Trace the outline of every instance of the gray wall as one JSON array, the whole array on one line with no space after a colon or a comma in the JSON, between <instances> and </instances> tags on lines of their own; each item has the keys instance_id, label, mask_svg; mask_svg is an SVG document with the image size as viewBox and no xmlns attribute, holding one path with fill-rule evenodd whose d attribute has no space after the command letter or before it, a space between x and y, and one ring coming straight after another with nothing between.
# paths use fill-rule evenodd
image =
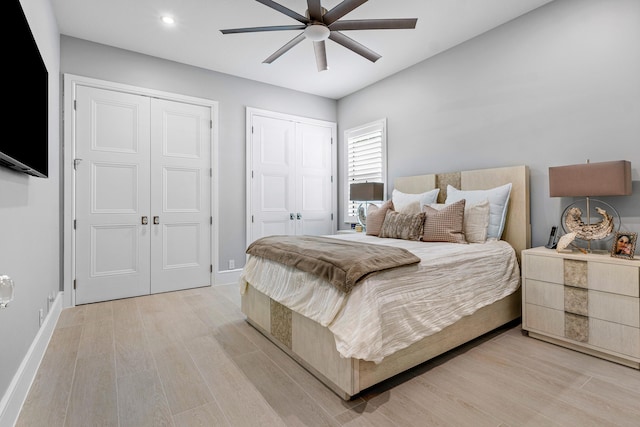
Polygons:
<instances>
[{"instance_id":1,"label":"gray wall","mask_svg":"<svg viewBox=\"0 0 640 427\"><path fill-rule=\"evenodd\" d=\"M49 0L20 0L49 74L49 179L32 177L0 167L0 275L9 275L15 282L15 299L7 308L0 310L0 398L4 395L36 335L39 329L38 310L42 308L46 316L48 309L48 295L57 294L61 286L60 209L59 87L59 40L57 26ZM3 138L20 137L26 145L30 142L28 129L6 129ZM25 76L9 76L8 84L19 84ZM10 109L10 99L7 103Z\"/></svg>"},{"instance_id":2,"label":"gray wall","mask_svg":"<svg viewBox=\"0 0 640 427\"><path fill-rule=\"evenodd\" d=\"M342 130L383 117L388 117L388 180L391 185L396 176L526 164L531 170L531 209L533 246L545 244L551 226L559 223L563 208L574 199L550 198L548 191L548 167L561 165L625 159L632 162L633 196L602 199L617 207L623 219L623 228L640 232L640 64L640 0L556 0L513 21L340 100L338 104L338 121ZM338 138L343 151L343 134Z\"/></svg>"},{"instance_id":3,"label":"gray wall","mask_svg":"<svg viewBox=\"0 0 640 427\"><path fill-rule=\"evenodd\" d=\"M174 93L219 101L219 157L217 162L219 177L220 210L219 227L220 250L218 256L220 270L227 270L228 259L234 259L237 268L244 265L246 244L245 219L245 120L246 106L328 121L336 122L336 101L203 69L65 36L61 36L61 72Z\"/></svg>"}]
</instances>

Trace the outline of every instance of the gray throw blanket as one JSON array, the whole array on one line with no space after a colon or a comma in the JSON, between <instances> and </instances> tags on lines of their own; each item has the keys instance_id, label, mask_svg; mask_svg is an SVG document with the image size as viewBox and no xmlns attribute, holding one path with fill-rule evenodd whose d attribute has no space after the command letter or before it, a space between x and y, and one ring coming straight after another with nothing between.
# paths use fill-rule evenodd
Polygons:
<instances>
[{"instance_id":1,"label":"gray throw blanket","mask_svg":"<svg viewBox=\"0 0 640 427\"><path fill-rule=\"evenodd\" d=\"M282 236L278 235L260 238L249 245L246 252L250 255L265 258L310 273L326 280L343 292L349 293L359 280L372 273L396 267L419 263L421 259L405 249L381 245L350 241L321 236Z\"/></svg>"}]
</instances>

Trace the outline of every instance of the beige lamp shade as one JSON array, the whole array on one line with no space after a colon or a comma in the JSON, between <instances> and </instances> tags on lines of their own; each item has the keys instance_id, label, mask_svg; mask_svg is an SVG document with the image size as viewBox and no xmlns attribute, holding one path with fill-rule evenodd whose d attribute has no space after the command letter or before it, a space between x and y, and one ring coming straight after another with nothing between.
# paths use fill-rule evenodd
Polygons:
<instances>
[{"instance_id":1,"label":"beige lamp shade","mask_svg":"<svg viewBox=\"0 0 640 427\"><path fill-rule=\"evenodd\" d=\"M554 167L549 167L549 189L551 197L582 197L605 196L615 196L632 195L631 162L621 160L595 163L587 163L574 165Z\"/></svg>"},{"instance_id":2,"label":"beige lamp shade","mask_svg":"<svg viewBox=\"0 0 640 427\"><path fill-rule=\"evenodd\" d=\"M384 183L378 182L366 182L364 183L354 183L350 185L350 201L380 201L384 200Z\"/></svg>"}]
</instances>

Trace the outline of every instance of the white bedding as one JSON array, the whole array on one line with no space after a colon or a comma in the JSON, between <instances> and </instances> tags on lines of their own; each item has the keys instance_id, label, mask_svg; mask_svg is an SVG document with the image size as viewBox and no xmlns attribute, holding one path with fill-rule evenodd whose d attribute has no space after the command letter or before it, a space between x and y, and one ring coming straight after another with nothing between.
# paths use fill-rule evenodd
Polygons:
<instances>
[{"instance_id":1,"label":"white bedding","mask_svg":"<svg viewBox=\"0 0 640 427\"><path fill-rule=\"evenodd\" d=\"M359 233L337 235L332 237L407 248L421 258L420 264L385 271L370 276L356 285L350 294L346 295L327 282L312 275L265 259L250 256L240 277L241 293L245 293L247 283L274 300L328 328L335 336L337 350L344 357L350 357L379 363L385 357L454 323L461 318L516 291L520 284L520 273L514 249L505 241L492 241L482 244L433 243L393 239L384 239Z\"/></svg>"}]
</instances>

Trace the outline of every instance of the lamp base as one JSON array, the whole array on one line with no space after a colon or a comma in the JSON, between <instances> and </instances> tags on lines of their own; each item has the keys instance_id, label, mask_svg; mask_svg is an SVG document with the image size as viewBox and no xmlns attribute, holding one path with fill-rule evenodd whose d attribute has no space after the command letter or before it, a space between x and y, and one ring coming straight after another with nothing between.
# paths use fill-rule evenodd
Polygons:
<instances>
[{"instance_id":1,"label":"lamp base","mask_svg":"<svg viewBox=\"0 0 640 427\"><path fill-rule=\"evenodd\" d=\"M368 202L363 202L358 206L357 213L357 218L358 222L362 227L363 231L367 230L366 229L366 217L368 205Z\"/></svg>"}]
</instances>

